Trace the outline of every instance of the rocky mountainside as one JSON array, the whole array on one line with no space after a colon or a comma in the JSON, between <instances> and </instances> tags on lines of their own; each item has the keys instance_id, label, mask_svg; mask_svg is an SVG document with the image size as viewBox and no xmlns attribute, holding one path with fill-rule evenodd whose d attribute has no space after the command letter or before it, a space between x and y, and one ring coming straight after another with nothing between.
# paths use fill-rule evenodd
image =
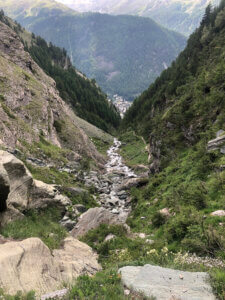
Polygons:
<instances>
[{"instance_id":1,"label":"rocky mountainside","mask_svg":"<svg viewBox=\"0 0 225 300\"><path fill-rule=\"evenodd\" d=\"M106 131L111 132L119 125L120 117L112 103L108 101L107 97L96 84L94 80L90 80L73 67L65 49L58 48L51 43L48 45L46 41L39 37L35 37L34 34L29 33L18 24L15 23L2 12L0 15L0 20L12 28L19 36L25 47L25 50L28 51L36 63L51 77L56 81L56 87L59 91L62 99L71 105L77 115L98 127Z\"/></svg>"},{"instance_id":2,"label":"rocky mountainside","mask_svg":"<svg viewBox=\"0 0 225 300\"><path fill-rule=\"evenodd\" d=\"M203 0L165 0L161 1L157 0L128 0L124 1L112 0L97 0L99 1L85 0L78 1L74 0L57 0L79 12L98 12L118 15L125 14L142 16L146 17L150 17L158 23L169 29L171 29L186 35L190 35L199 25L206 7L210 3L214 5L219 4L219 0Z\"/></svg>"},{"instance_id":3,"label":"rocky mountainside","mask_svg":"<svg viewBox=\"0 0 225 300\"><path fill-rule=\"evenodd\" d=\"M64 147L71 150L68 155L76 156L83 155L94 159L99 162L104 161L98 153L94 146L85 133L80 127L79 122L76 122L77 118L72 110L60 97L54 81L44 73L34 61L28 53L24 51L24 47L16 33L6 25L1 22L0 41L1 39L0 54L1 68L0 72L1 84L0 96L1 100L1 126L1 144L12 149L17 147L31 151L29 148L34 143L49 143L60 149ZM59 131L57 126L59 123L61 126ZM89 124L89 127L93 126Z\"/></svg>"},{"instance_id":4,"label":"rocky mountainside","mask_svg":"<svg viewBox=\"0 0 225 300\"><path fill-rule=\"evenodd\" d=\"M146 88L159 75L161 71L168 67L172 61L184 47L186 41L184 37L177 33L173 32L161 27L149 18L143 18L131 16L116 16L104 15L96 13L90 14L77 14L73 10L59 9L56 3L56 7L52 7L53 1L45 1L44 8L42 1L30 1L0 1L0 8L4 9L7 14L15 19L29 30L37 34L59 46L66 49L70 57L73 64L90 78L95 78L99 86L107 93L111 95L117 94L128 100L132 100Z\"/></svg>"}]
</instances>

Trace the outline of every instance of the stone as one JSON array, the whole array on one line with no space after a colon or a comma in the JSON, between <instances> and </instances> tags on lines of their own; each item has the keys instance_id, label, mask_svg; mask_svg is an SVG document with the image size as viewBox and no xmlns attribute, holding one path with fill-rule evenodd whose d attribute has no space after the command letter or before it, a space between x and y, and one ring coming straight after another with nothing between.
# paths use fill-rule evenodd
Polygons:
<instances>
[{"instance_id":1,"label":"stone","mask_svg":"<svg viewBox=\"0 0 225 300\"><path fill-rule=\"evenodd\" d=\"M55 205L65 211L65 207L71 204L70 200L67 197L60 194L54 185L49 185L37 180L34 180L31 174L22 161L18 159L13 155L5 151L0 150L0 200L0 224L2 226L11 221L19 218L23 216L23 212L29 209L44 208L50 205Z\"/></svg>"},{"instance_id":2,"label":"stone","mask_svg":"<svg viewBox=\"0 0 225 300\"><path fill-rule=\"evenodd\" d=\"M83 213L87 210L85 206L81 204L77 204L73 206L79 213Z\"/></svg>"},{"instance_id":3,"label":"stone","mask_svg":"<svg viewBox=\"0 0 225 300\"><path fill-rule=\"evenodd\" d=\"M147 184L149 180L148 178L130 178L132 179L125 180L118 188L118 192L124 190L128 190L133 187L139 187Z\"/></svg>"},{"instance_id":4,"label":"stone","mask_svg":"<svg viewBox=\"0 0 225 300\"><path fill-rule=\"evenodd\" d=\"M220 150L221 153L225 154L225 135L221 135L219 136L215 139L209 141L207 146L207 150L210 152L211 151Z\"/></svg>"},{"instance_id":5,"label":"stone","mask_svg":"<svg viewBox=\"0 0 225 300\"><path fill-rule=\"evenodd\" d=\"M126 289L124 291L124 295L127 296L131 295L130 294L130 290Z\"/></svg>"},{"instance_id":6,"label":"stone","mask_svg":"<svg viewBox=\"0 0 225 300\"><path fill-rule=\"evenodd\" d=\"M21 241L11 241L0 245L0 270L4 270L4 272L0 272L0 286L6 292L13 295L20 291L24 293L34 290L38 296L58 290L63 283L71 283L77 277L84 274L91 275L102 269L101 268L97 261L97 256L89 246L71 237L64 239L63 248L51 252L47 246L38 238L31 238Z\"/></svg>"},{"instance_id":7,"label":"stone","mask_svg":"<svg viewBox=\"0 0 225 300\"><path fill-rule=\"evenodd\" d=\"M92 208L80 216L78 222L74 228L71 233L73 237L81 237L85 235L89 230L95 229L101 225L102 224L112 225L121 224L121 221L116 218L113 214L104 208L100 207L95 207L97 208Z\"/></svg>"},{"instance_id":8,"label":"stone","mask_svg":"<svg viewBox=\"0 0 225 300\"><path fill-rule=\"evenodd\" d=\"M127 192L124 190L122 190L116 193L118 194L116 195L120 196L127 195Z\"/></svg>"},{"instance_id":9,"label":"stone","mask_svg":"<svg viewBox=\"0 0 225 300\"><path fill-rule=\"evenodd\" d=\"M156 242L155 241L150 239L146 239L146 243L150 244L148 245L152 245Z\"/></svg>"},{"instance_id":10,"label":"stone","mask_svg":"<svg viewBox=\"0 0 225 300\"><path fill-rule=\"evenodd\" d=\"M104 242L107 242L111 240L115 239L116 236L113 234L109 234L109 236L108 234L104 240Z\"/></svg>"},{"instance_id":11,"label":"stone","mask_svg":"<svg viewBox=\"0 0 225 300\"><path fill-rule=\"evenodd\" d=\"M98 256L89 246L72 237L67 237L64 241L61 249L53 250L53 256L55 260L59 265L62 278L64 282L72 282L74 279L82 274L93 275L97 272L101 270L101 266L97 263Z\"/></svg>"},{"instance_id":12,"label":"stone","mask_svg":"<svg viewBox=\"0 0 225 300\"><path fill-rule=\"evenodd\" d=\"M218 132L217 130L216 137L217 138L224 134L225 132L224 130L219 130Z\"/></svg>"},{"instance_id":13,"label":"stone","mask_svg":"<svg viewBox=\"0 0 225 300\"><path fill-rule=\"evenodd\" d=\"M27 208L29 201L28 192L31 188L33 181L32 175L27 169L23 163L23 162L18 159L13 155L5 151L0 150L0 176L2 184L1 188L5 191L8 187L10 190L8 194L9 195L5 194L7 205L16 207L17 209L18 207L22 210ZM3 180L5 181L5 185L3 187Z\"/></svg>"},{"instance_id":14,"label":"stone","mask_svg":"<svg viewBox=\"0 0 225 300\"><path fill-rule=\"evenodd\" d=\"M154 297L158 300L178 299L183 300L216 300L216 298L213 294L212 289L208 282L209 282L209 276L207 273L199 272L183 272L178 270L174 270L160 267L158 266L146 265L142 267L136 267L130 266L124 267L119 270L119 273L121 273L122 281L125 286L134 291L143 293L146 297ZM184 278L182 279L180 278L180 274Z\"/></svg>"},{"instance_id":15,"label":"stone","mask_svg":"<svg viewBox=\"0 0 225 300\"><path fill-rule=\"evenodd\" d=\"M215 211L210 214L212 216L225 217L225 210L217 210L219 211Z\"/></svg>"},{"instance_id":16,"label":"stone","mask_svg":"<svg viewBox=\"0 0 225 300\"><path fill-rule=\"evenodd\" d=\"M139 233L138 236L139 238L144 239L146 238L146 234L144 233Z\"/></svg>"},{"instance_id":17,"label":"stone","mask_svg":"<svg viewBox=\"0 0 225 300\"><path fill-rule=\"evenodd\" d=\"M164 208L164 209L159 210L159 213L163 216L167 218L171 216L170 212L168 208Z\"/></svg>"},{"instance_id":18,"label":"stone","mask_svg":"<svg viewBox=\"0 0 225 300\"><path fill-rule=\"evenodd\" d=\"M118 209L114 208L112 211L113 214L119 214L119 213Z\"/></svg>"},{"instance_id":19,"label":"stone","mask_svg":"<svg viewBox=\"0 0 225 300\"><path fill-rule=\"evenodd\" d=\"M76 223L76 222L70 219L69 217L65 216L64 217L60 222L60 224L68 230L69 230L69 231L73 229Z\"/></svg>"},{"instance_id":20,"label":"stone","mask_svg":"<svg viewBox=\"0 0 225 300\"><path fill-rule=\"evenodd\" d=\"M67 294L69 290L67 289L62 289L64 290L59 290L54 292L43 295L42 295L40 300L58 299L62 298L67 295Z\"/></svg>"}]
</instances>

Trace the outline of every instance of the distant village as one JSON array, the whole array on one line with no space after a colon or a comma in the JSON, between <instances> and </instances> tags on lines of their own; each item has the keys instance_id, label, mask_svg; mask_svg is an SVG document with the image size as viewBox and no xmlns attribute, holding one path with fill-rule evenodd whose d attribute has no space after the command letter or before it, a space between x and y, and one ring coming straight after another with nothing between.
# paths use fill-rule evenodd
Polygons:
<instances>
[{"instance_id":1,"label":"distant village","mask_svg":"<svg viewBox=\"0 0 225 300\"><path fill-rule=\"evenodd\" d=\"M112 96L114 97L113 98L112 101L114 105L115 105L118 110L120 114L121 118L123 118L125 113L129 108L131 106L132 102L127 101L122 97L116 94Z\"/></svg>"}]
</instances>

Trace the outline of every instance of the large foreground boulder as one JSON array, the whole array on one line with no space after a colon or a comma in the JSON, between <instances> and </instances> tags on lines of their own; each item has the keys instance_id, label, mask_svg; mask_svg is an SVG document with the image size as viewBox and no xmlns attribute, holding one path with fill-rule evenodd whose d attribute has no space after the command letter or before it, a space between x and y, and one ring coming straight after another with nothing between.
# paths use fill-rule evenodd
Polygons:
<instances>
[{"instance_id":1,"label":"large foreground boulder","mask_svg":"<svg viewBox=\"0 0 225 300\"><path fill-rule=\"evenodd\" d=\"M214 300L217 298L212 294L212 289L208 283L209 277L207 273L199 272L186 272L164 268L157 266L146 265L142 267L135 267L129 266L121 268L119 271L121 274L124 285L133 290L140 292L149 297L153 296L158 300L168 300L172 299L187 300Z\"/></svg>"},{"instance_id":2,"label":"large foreground boulder","mask_svg":"<svg viewBox=\"0 0 225 300\"><path fill-rule=\"evenodd\" d=\"M78 222L74 228L71 233L74 238L75 236L75 238L84 236L89 230L95 229L101 225L101 224L114 225L118 224L122 224L122 221L119 219L117 217L107 210L101 207L95 207L97 208L92 208L88 210L88 211L81 215Z\"/></svg>"},{"instance_id":3,"label":"large foreground boulder","mask_svg":"<svg viewBox=\"0 0 225 300\"><path fill-rule=\"evenodd\" d=\"M62 287L63 282L71 283L73 279L83 274L92 275L96 273L101 268L97 261L97 256L89 246L69 236L64 242L62 249L56 250L51 253L48 247L38 238L31 238L18 242L14 241L10 241L0 245L0 287L3 288L6 293L14 294L18 291L25 293L31 290L33 290L39 295L46 293L52 292Z\"/></svg>"},{"instance_id":4,"label":"large foreground boulder","mask_svg":"<svg viewBox=\"0 0 225 300\"><path fill-rule=\"evenodd\" d=\"M40 181L34 180L31 174L25 166L23 162L18 159L13 155L5 151L0 150L0 225L4 226L6 223L23 216L23 211L28 209L41 208L47 207L49 205L57 205L63 209L70 204L70 200L66 196L62 196L54 186L46 184Z\"/></svg>"}]
</instances>

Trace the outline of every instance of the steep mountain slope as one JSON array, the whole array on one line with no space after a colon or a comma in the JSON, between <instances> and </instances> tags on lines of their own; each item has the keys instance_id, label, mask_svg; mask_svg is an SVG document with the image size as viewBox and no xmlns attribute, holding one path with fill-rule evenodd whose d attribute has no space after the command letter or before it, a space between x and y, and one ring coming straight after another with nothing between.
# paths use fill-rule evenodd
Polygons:
<instances>
[{"instance_id":1,"label":"steep mountain slope","mask_svg":"<svg viewBox=\"0 0 225 300\"><path fill-rule=\"evenodd\" d=\"M130 127L136 129L145 136L150 145L150 180L149 185L141 195L136 196L137 206L133 216L135 220L130 220L134 227L142 228L137 216L146 216L145 223L152 221L152 227L160 241L165 240L171 249L176 251L180 249L201 254L222 257L225 249L224 222L224 187L225 173L224 169L225 111L225 83L224 79L225 71L224 55L225 51L225 1L223 0L219 8L212 11L207 10L200 27L190 38L186 48L168 70L164 71L160 77L134 102L124 119L124 128ZM148 209L147 202L151 203Z\"/></svg>"},{"instance_id":2,"label":"steep mountain slope","mask_svg":"<svg viewBox=\"0 0 225 300\"><path fill-rule=\"evenodd\" d=\"M185 45L185 38L178 34L167 30L159 26L149 18L144 18L129 16L113 16L98 14L85 14L77 15L72 9L69 13L64 10L52 9L47 6L43 9L38 2L34 5L33 0L26 1L26 7L23 2L19 2L20 9L18 12L17 1L6 1L1 0L0 5L9 15L14 17L24 26L31 31L58 45L67 49L73 63L90 78L95 78L97 82L104 91L111 95L118 94L126 98L131 99L135 97L148 86L149 82L153 81L165 67L169 66L171 62ZM16 9L14 11L14 2Z\"/></svg>"},{"instance_id":3,"label":"steep mountain slope","mask_svg":"<svg viewBox=\"0 0 225 300\"><path fill-rule=\"evenodd\" d=\"M61 166L65 164L67 160L74 161L84 158L88 158L93 160L98 164L105 161L103 159L85 133L80 127L79 120L70 107L60 98L53 79L47 76L32 59L30 55L26 52L19 38L15 32L6 25L1 22L0 27L0 104L0 133L1 145L12 149L19 148L24 154L41 156L43 152L48 153L50 161L58 156L62 155L62 161L58 161ZM90 123L89 127L97 131Z\"/></svg>"},{"instance_id":4,"label":"steep mountain slope","mask_svg":"<svg viewBox=\"0 0 225 300\"><path fill-rule=\"evenodd\" d=\"M209 3L218 4L220 0L149 0L129 0L123 1L119 0L100 0L96 1L88 0L83 0L79 1L75 0L57 0L79 12L86 12L88 11L105 13L118 15L123 14L137 15L146 17L150 17L167 28L171 29L186 35L191 34L199 24L204 12L204 10Z\"/></svg>"},{"instance_id":5,"label":"steep mountain slope","mask_svg":"<svg viewBox=\"0 0 225 300\"><path fill-rule=\"evenodd\" d=\"M111 131L119 125L120 119L119 115L111 103L107 100L107 96L97 87L94 81L91 81L73 67L65 50L54 46L52 44L48 45L42 38L38 37L37 38L24 30L19 24L13 24L12 20L6 17L2 14L0 14L0 19L7 24L12 23L12 26L19 35L26 49L39 66L50 76L56 81L56 86L59 91L62 98L73 107L77 115L98 127L106 131Z\"/></svg>"}]
</instances>

